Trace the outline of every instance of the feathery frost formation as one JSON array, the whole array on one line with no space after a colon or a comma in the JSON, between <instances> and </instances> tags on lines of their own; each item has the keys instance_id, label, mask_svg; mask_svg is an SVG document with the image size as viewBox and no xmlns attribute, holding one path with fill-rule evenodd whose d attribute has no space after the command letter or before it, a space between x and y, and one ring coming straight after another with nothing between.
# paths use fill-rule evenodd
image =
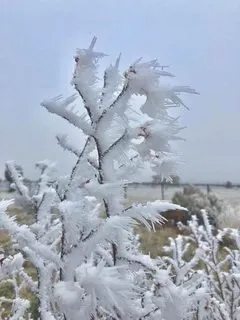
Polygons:
<instances>
[{"instance_id":1,"label":"feathery frost formation","mask_svg":"<svg viewBox=\"0 0 240 320\"><path fill-rule=\"evenodd\" d=\"M76 157L76 162L69 176L57 178L52 164L45 160L37 164L40 174L37 188L32 195L25 185L13 162L7 164L17 190L23 202L34 211L35 221L31 226L19 225L3 209L0 216L0 227L8 230L12 238L17 244L18 253L33 264L37 271L37 282L23 276L24 283L29 283L38 296L38 315L41 320L63 319L67 320L88 319L163 319L167 320L180 319L180 306L173 311L168 308L183 295L186 289L180 286L176 286L169 276L169 271L160 259L155 260L141 253L133 228L138 222L153 230L155 224L162 224L161 212L182 208L173 204L157 201L131 205L127 207L124 203L124 185L139 179L143 166L150 165L152 175L159 174L164 178L168 177L174 164L170 146L171 141L181 139L179 135L181 129L178 125L178 119L170 117L169 108L185 105L179 97L180 92L197 93L189 87L166 87L161 84L161 79L173 75L161 69L156 60L144 62L140 59L135 62L121 75L119 71L120 57L105 70L102 82L98 76L98 62L106 55L94 50L96 38L94 38L88 49L77 50L75 58L75 68L72 81L76 94L64 99L60 96L41 102L47 111L64 119L77 128L85 141L82 149L74 145L64 133L57 136L58 144ZM131 103L136 95L143 96L145 102L137 109ZM187 292L182 301L188 310ZM82 101L76 106L78 97ZM23 307L26 301L21 301Z\"/></svg>"}]
</instances>

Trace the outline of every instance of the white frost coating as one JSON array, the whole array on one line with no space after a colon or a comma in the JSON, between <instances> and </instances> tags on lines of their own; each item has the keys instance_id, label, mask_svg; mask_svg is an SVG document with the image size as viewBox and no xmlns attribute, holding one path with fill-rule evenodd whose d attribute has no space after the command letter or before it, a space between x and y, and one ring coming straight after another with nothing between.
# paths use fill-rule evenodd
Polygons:
<instances>
[{"instance_id":1,"label":"white frost coating","mask_svg":"<svg viewBox=\"0 0 240 320\"><path fill-rule=\"evenodd\" d=\"M35 236L26 225L24 225L20 226L16 223L14 218L10 217L5 213L2 213L0 219L0 227L3 227L7 229L12 237L17 240L19 244L23 247L23 250L25 250L25 247L28 247L35 252L49 261L51 261L57 264L57 265L61 265L60 259L59 259L57 255L52 252L49 247L44 245L40 243L36 240Z\"/></svg>"},{"instance_id":2,"label":"white frost coating","mask_svg":"<svg viewBox=\"0 0 240 320\"><path fill-rule=\"evenodd\" d=\"M115 267L104 268L104 261L101 261L96 268L87 264L80 267L76 269L76 276L77 280L82 286L85 290L87 294L92 296L94 300L92 301L94 307L97 305L97 300L95 300L98 297L102 306L107 309L114 313L114 305L126 318L125 309L126 308L125 301L125 297L128 296L130 300L136 298L136 295L133 290L132 284L125 281L121 277L119 272L119 268Z\"/></svg>"},{"instance_id":3,"label":"white frost coating","mask_svg":"<svg viewBox=\"0 0 240 320\"><path fill-rule=\"evenodd\" d=\"M169 142L179 139L180 129L176 120L169 116L169 108L183 104L178 95L180 91L196 93L187 87L167 87L162 85L161 77L173 77L170 72L162 70L157 60L145 62L139 59L124 72L120 72L120 57L104 71L103 81L99 81L98 64L105 54L95 51L96 37L87 49L78 49L74 58L76 63L72 81L76 94L64 99L60 96L42 102L42 106L49 112L60 116L78 129L80 134L79 141L85 139L84 147L74 146L64 133L57 136L59 145L76 157L76 161L68 175L58 178L52 163L45 161L36 164L41 173L34 195L28 194L22 180L15 174L13 179L19 193L29 200L34 221L30 226L19 225L5 213L0 215L0 225L8 230L11 237L18 243L17 248L37 269L37 286L22 274L21 278L38 294L38 318L45 320L103 319L108 320L127 319L132 320L149 319L170 319L165 313L172 303L182 303L189 293L185 287L171 279L170 268L166 269L165 264L170 262L152 258L141 253L139 241L134 232L136 224L140 223L153 230L156 223L164 223L160 213L170 210L183 210L182 207L159 201L137 204L125 209L124 189L127 184L135 180L142 181L147 176L159 175L161 178L170 176L174 161ZM185 315L191 305L189 302L182 310ZM139 106L135 105L136 95L141 97ZM82 105L75 106L77 96L81 99ZM179 279L183 279L185 274L180 268Z\"/></svg>"},{"instance_id":4,"label":"white frost coating","mask_svg":"<svg viewBox=\"0 0 240 320\"><path fill-rule=\"evenodd\" d=\"M22 317L29 311L29 301L21 298L20 294L22 287L27 287L40 297L39 302L40 311L42 319L56 319L53 315L50 305L53 296L50 284L53 278L53 274L60 267L62 263L59 258L59 254L55 249L59 246L61 233L60 234L61 226L54 218L51 211L52 206L56 201L56 190L50 187L56 183L52 178L53 168L51 163L47 161L43 161L35 165L41 170L41 174L38 185L32 196L28 196L27 201L21 202L26 213L30 210L31 216L35 217L35 222L29 227L25 225L18 225L13 217L9 217L5 212L7 207L13 203L13 201L4 201L0 202L0 229L6 229L13 241L18 243L15 247L20 252L12 256L7 256L3 258L0 267L0 277L4 279L3 281L11 281L15 291L15 297L7 302L13 305L10 319L26 319ZM24 271L23 264L26 261L30 262L37 268L38 276L36 281ZM26 194L21 190L26 190L22 179L22 186L17 188L20 198L26 200ZM15 184L19 184L18 177L13 175L13 180ZM1 308L1 303L6 301L0 297L0 310ZM5 279L10 276L11 280Z\"/></svg>"},{"instance_id":5,"label":"white frost coating","mask_svg":"<svg viewBox=\"0 0 240 320\"><path fill-rule=\"evenodd\" d=\"M24 259L21 253L18 253L12 256L6 256L1 259L0 270L0 279L1 285L7 284L12 287L13 298L5 298L3 294L0 298L0 318L3 319L3 315L4 311L3 304L7 302L7 303L12 305L11 315L10 319L18 320L17 319L24 320L24 315L30 305L29 301L22 298L20 291L23 285L28 283L28 276L25 272L23 268ZM35 284L31 281L31 289L35 291L36 287ZM23 282L19 284L19 277L17 280L17 274L22 278Z\"/></svg>"},{"instance_id":6,"label":"white frost coating","mask_svg":"<svg viewBox=\"0 0 240 320\"><path fill-rule=\"evenodd\" d=\"M113 95L113 92L118 92L122 81L123 80L121 74L120 76L119 67L120 59L121 57L121 53L113 66L112 64L105 70L104 77L104 83L102 92L101 101L102 108L106 109L106 108L110 106L112 102L113 102L116 95Z\"/></svg>"},{"instance_id":7,"label":"white frost coating","mask_svg":"<svg viewBox=\"0 0 240 320\"><path fill-rule=\"evenodd\" d=\"M30 305L29 301L24 299L18 298L17 297L14 301L12 308L12 314L13 314L10 319L11 320L24 320L24 315L27 309Z\"/></svg>"},{"instance_id":8,"label":"white frost coating","mask_svg":"<svg viewBox=\"0 0 240 320\"><path fill-rule=\"evenodd\" d=\"M19 253L11 257L7 257L4 259L0 269L4 277L5 274L10 274L21 269L23 265L24 261L24 259L21 253Z\"/></svg>"},{"instance_id":9,"label":"white frost coating","mask_svg":"<svg viewBox=\"0 0 240 320\"><path fill-rule=\"evenodd\" d=\"M16 165L14 161L8 161L6 164L6 166L9 171L13 181L14 181L15 186L20 194L28 201L30 201L29 192L28 188L22 183L23 178L16 168Z\"/></svg>"},{"instance_id":10,"label":"white frost coating","mask_svg":"<svg viewBox=\"0 0 240 320\"><path fill-rule=\"evenodd\" d=\"M91 126L87 123L85 119L85 115L80 116L73 110L68 110L67 107L75 100L75 96L71 96L65 100L61 100L61 96L58 96L50 100L46 100L42 101L41 105L44 107L51 113L57 114L68 121L73 125L78 128L82 130L85 134L90 135L93 133Z\"/></svg>"},{"instance_id":11,"label":"white frost coating","mask_svg":"<svg viewBox=\"0 0 240 320\"><path fill-rule=\"evenodd\" d=\"M56 171L55 164L47 160L45 160L37 162L35 166L40 170L41 174L40 173L40 178L38 182L38 187L37 196L40 196L40 200L42 195L49 186L50 188L51 184L53 184L56 178Z\"/></svg>"},{"instance_id":12,"label":"white frost coating","mask_svg":"<svg viewBox=\"0 0 240 320\"><path fill-rule=\"evenodd\" d=\"M91 116L96 120L99 115L99 111L98 102L100 91L96 89L97 79L98 81L97 72L98 62L100 58L104 57L105 55L104 53L96 52L93 50L97 39L94 37L88 49L78 49L76 53L75 60L76 63L73 77L72 82L76 89L82 98L85 105L89 111Z\"/></svg>"},{"instance_id":13,"label":"white frost coating","mask_svg":"<svg viewBox=\"0 0 240 320\"><path fill-rule=\"evenodd\" d=\"M14 200L12 199L8 200L1 200L0 203L0 214L4 214L8 207L14 203Z\"/></svg>"},{"instance_id":14,"label":"white frost coating","mask_svg":"<svg viewBox=\"0 0 240 320\"><path fill-rule=\"evenodd\" d=\"M58 143L64 150L67 150L73 153L74 155L79 156L80 156L81 152L81 151L77 149L79 148L77 148L68 140L68 136L65 134L60 134L56 136Z\"/></svg>"},{"instance_id":15,"label":"white frost coating","mask_svg":"<svg viewBox=\"0 0 240 320\"><path fill-rule=\"evenodd\" d=\"M147 207L152 208L150 209L156 210L160 213L165 212L169 210L180 210L187 211L187 209L179 205L167 202L167 201L156 200L152 202L147 202L145 206L147 210Z\"/></svg>"},{"instance_id":16,"label":"white frost coating","mask_svg":"<svg viewBox=\"0 0 240 320\"><path fill-rule=\"evenodd\" d=\"M181 129L176 126L176 124L172 124L172 127L167 124L164 125L161 120L153 120L147 122L143 124L142 128L140 128L141 132L138 134L145 138L145 144L147 144L148 148L153 150L157 152L161 151L162 152L168 152L170 151L170 147L169 142L172 140L179 140L183 139L177 136ZM140 146L141 148L141 143Z\"/></svg>"},{"instance_id":17,"label":"white frost coating","mask_svg":"<svg viewBox=\"0 0 240 320\"><path fill-rule=\"evenodd\" d=\"M171 210L177 210L186 211L188 210L178 205L158 200L157 200L152 202L148 202L145 204L134 204L130 206L130 207L126 209L125 214L126 215L135 219L141 222L146 225L149 229L154 228L154 224L156 223L160 224L164 223L166 219L161 216L161 213ZM151 225L149 223L150 221Z\"/></svg>"}]
</instances>

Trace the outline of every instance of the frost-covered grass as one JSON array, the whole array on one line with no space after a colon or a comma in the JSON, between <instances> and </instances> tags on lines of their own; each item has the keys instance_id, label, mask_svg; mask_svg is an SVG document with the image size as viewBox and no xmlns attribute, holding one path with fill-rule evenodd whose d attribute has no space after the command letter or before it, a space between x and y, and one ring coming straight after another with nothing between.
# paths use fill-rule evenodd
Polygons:
<instances>
[{"instance_id":1,"label":"frost-covered grass","mask_svg":"<svg viewBox=\"0 0 240 320\"><path fill-rule=\"evenodd\" d=\"M222 228L234 228L239 229L240 227L240 204L231 205L231 204L226 203L225 207L222 213L219 217L219 226Z\"/></svg>"},{"instance_id":2,"label":"frost-covered grass","mask_svg":"<svg viewBox=\"0 0 240 320\"><path fill-rule=\"evenodd\" d=\"M10 216L15 216L19 224L29 224L32 220L32 216L28 214L19 206L13 204L9 207L7 211ZM20 296L30 301L30 311L33 315L33 319L38 319L34 315L36 312L37 305L36 304L36 297L27 286L23 286L20 293ZM0 248L2 248L6 255L11 254L12 250L12 244L10 238L6 230L0 230ZM14 294L13 286L11 283L4 281L0 281L0 297L4 297L8 299L14 299ZM0 311L1 311L0 315L0 319L8 319L7 317L11 315L12 304L9 300L1 304ZM24 268L25 272L35 280L36 280L37 276L36 269L31 263L26 261L24 264ZM10 199L14 194L5 192L4 194L0 194L6 199ZM20 279L17 280L20 281Z\"/></svg>"},{"instance_id":3,"label":"frost-covered grass","mask_svg":"<svg viewBox=\"0 0 240 320\"><path fill-rule=\"evenodd\" d=\"M161 227L157 228L155 232L150 232L144 228L143 229L140 225L136 230L140 237L141 249L142 249L144 253L149 254L154 258L158 256L163 254L163 247L167 245L168 243L169 237L176 238L180 231L176 228L178 227L171 226Z\"/></svg>"}]
</instances>

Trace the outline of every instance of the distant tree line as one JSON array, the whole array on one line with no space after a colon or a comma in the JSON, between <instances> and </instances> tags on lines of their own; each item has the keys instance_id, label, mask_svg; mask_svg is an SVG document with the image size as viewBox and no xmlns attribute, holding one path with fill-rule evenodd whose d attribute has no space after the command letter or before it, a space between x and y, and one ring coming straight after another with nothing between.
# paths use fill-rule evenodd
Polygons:
<instances>
[{"instance_id":1,"label":"distant tree line","mask_svg":"<svg viewBox=\"0 0 240 320\"><path fill-rule=\"evenodd\" d=\"M169 179L163 178L160 176L156 176L158 175L154 176L153 177L152 183L155 184L170 186L184 186L182 187L189 185L189 183L182 183L180 177L177 175L171 175ZM211 187L224 187L228 189L235 187L236 187L240 188L240 184L234 184L229 180L224 183L194 183L193 185L200 187L207 187L209 191L210 186Z\"/></svg>"}]
</instances>

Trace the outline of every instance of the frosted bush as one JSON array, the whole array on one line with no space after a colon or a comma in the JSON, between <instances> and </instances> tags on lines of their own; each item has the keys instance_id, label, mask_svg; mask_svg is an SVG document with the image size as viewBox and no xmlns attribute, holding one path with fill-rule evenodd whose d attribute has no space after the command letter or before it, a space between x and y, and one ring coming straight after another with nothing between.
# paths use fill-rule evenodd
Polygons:
<instances>
[{"instance_id":1,"label":"frosted bush","mask_svg":"<svg viewBox=\"0 0 240 320\"><path fill-rule=\"evenodd\" d=\"M14 162L7 163L17 191L23 203L32 207L35 220L30 226L19 225L2 210L0 217L0 227L8 230L9 234L18 244L18 251L35 266L37 274L36 288L38 318L42 320L62 319L67 320L92 319L160 319L171 320L188 311L190 301L185 301L189 296L186 288L180 288L172 281L160 260L141 253L133 231L136 224L141 223L149 229L154 229L154 224L161 224L163 220L160 214L166 210L175 210L178 206L159 201L149 202L143 205L133 204L126 208L124 204L124 186L142 177L145 168L149 169L152 176L160 173L162 177L168 177L174 164L170 145L171 141L181 139L178 119L170 115L169 108L185 105L178 95L182 92L195 94L196 91L186 86L165 86L161 80L165 77L173 77L171 73L161 69L157 60L144 62L140 59L132 63L124 73L119 72L120 57L104 71L103 81L99 80L98 65L105 54L95 51L96 37L87 49L78 49L75 58L75 67L72 82L76 93L66 98L60 96L44 100L41 104L49 113L57 115L79 129L79 141L83 140L83 146L73 144L70 138L61 133L57 137L58 144L77 159L69 175L62 177L57 176L53 165L47 161L40 162L36 167L41 171L36 191L31 193L17 170ZM136 95L144 97L142 105L131 104ZM186 308L179 307L182 302L186 302ZM175 300L176 309L170 309Z\"/></svg>"}]
</instances>

